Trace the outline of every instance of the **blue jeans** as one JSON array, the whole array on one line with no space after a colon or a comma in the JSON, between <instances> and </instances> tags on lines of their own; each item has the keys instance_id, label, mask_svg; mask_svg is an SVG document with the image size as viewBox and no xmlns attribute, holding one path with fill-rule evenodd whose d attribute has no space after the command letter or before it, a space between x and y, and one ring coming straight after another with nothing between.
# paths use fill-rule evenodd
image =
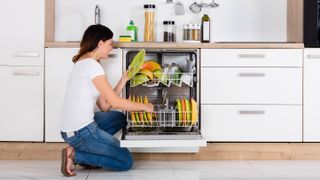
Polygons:
<instances>
[{"instance_id":1,"label":"blue jeans","mask_svg":"<svg viewBox=\"0 0 320 180\"><path fill-rule=\"evenodd\" d=\"M108 112L97 112L94 117L95 121L83 128L75 132L75 136L67 137L66 133L61 133L64 140L71 146L75 149L75 159L74 163L77 164L84 163L93 166L98 166L107 169L118 171L123 171L128 170L132 167L133 163L133 159L129 151L125 148L121 148L119 140L113 137L112 135L122 128L124 128L126 125L125 117L123 113L116 111L112 111Z\"/></svg>"}]
</instances>

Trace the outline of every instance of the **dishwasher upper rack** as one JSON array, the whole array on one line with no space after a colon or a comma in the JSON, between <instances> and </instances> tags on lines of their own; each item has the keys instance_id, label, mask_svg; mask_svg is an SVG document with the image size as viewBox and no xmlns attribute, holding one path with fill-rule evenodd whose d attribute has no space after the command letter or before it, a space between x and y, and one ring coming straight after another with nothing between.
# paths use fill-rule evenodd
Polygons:
<instances>
[{"instance_id":1,"label":"dishwasher upper rack","mask_svg":"<svg viewBox=\"0 0 320 180\"><path fill-rule=\"evenodd\" d=\"M141 85L147 87L157 87L161 85L163 85L167 87L170 87L174 85L180 87L184 84L190 87L193 87L193 84L195 80L194 77L195 77L195 73L190 72L186 72L176 73L175 74L171 73L153 72L153 74L148 76L147 75L143 76L139 76L135 77L130 80L130 87L135 87ZM152 79L150 77L151 75Z\"/></svg>"},{"instance_id":2,"label":"dishwasher upper rack","mask_svg":"<svg viewBox=\"0 0 320 180\"><path fill-rule=\"evenodd\" d=\"M155 128L159 127L164 128L181 128L194 127L198 127L199 125L198 118L194 120L185 118L179 119L179 113L176 109L160 109L153 112L154 113L149 113L149 117L151 116L151 120L147 115L147 112L140 111L132 112L127 112L127 118L128 126L134 128L138 127L141 128ZM192 112L190 111L182 111L184 112L180 112L181 114L185 114L189 113L190 117ZM144 120L139 120L142 119Z\"/></svg>"}]
</instances>

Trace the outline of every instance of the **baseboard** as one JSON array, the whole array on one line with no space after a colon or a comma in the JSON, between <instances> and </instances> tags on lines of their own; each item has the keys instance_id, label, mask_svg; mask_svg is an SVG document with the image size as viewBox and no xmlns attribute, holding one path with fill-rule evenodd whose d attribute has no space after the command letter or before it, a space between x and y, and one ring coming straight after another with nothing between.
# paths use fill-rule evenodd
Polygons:
<instances>
[{"instance_id":1,"label":"baseboard","mask_svg":"<svg viewBox=\"0 0 320 180\"><path fill-rule=\"evenodd\" d=\"M136 153L133 154L135 160L161 160L165 161L176 160L320 160L320 143L208 143L208 146L201 148L199 153ZM67 145L64 143L36 143L2 142L0 145L0 160L59 160L61 149Z\"/></svg>"}]
</instances>

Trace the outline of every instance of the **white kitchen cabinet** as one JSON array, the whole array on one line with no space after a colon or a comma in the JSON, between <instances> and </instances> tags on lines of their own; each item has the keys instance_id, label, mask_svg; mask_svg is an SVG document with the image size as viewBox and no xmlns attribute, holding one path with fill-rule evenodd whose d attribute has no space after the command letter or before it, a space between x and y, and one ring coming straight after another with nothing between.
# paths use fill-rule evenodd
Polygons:
<instances>
[{"instance_id":1,"label":"white kitchen cabinet","mask_svg":"<svg viewBox=\"0 0 320 180\"><path fill-rule=\"evenodd\" d=\"M55 142L64 141L61 137L59 129L60 127L60 115L61 113L65 95L69 73L71 72L73 66L72 57L77 53L78 49L76 48L45 48L45 65L46 69L45 74L45 142Z\"/></svg>"},{"instance_id":2,"label":"white kitchen cabinet","mask_svg":"<svg viewBox=\"0 0 320 180\"><path fill-rule=\"evenodd\" d=\"M302 110L301 106L261 105L203 105L201 111L201 116L203 120L202 127L203 137L210 141L249 142L302 142Z\"/></svg>"},{"instance_id":3,"label":"white kitchen cabinet","mask_svg":"<svg viewBox=\"0 0 320 180\"><path fill-rule=\"evenodd\" d=\"M319 112L320 104L320 49L305 49L304 56L304 113L304 129L304 133L303 138L305 142L320 142L320 110Z\"/></svg>"},{"instance_id":4,"label":"white kitchen cabinet","mask_svg":"<svg viewBox=\"0 0 320 180\"><path fill-rule=\"evenodd\" d=\"M0 108L1 106L0 121L1 125L0 130L0 141L43 141L44 137L43 124L44 124L43 87L44 41L44 1L34 0L25 1L15 0L6 2L0 8L0 20L1 24L0 33L0 47L1 51L0 56L0 82L1 86L0 99Z\"/></svg>"},{"instance_id":5,"label":"white kitchen cabinet","mask_svg":"<svg viewBox=\"0 0 320 180\"><path fill-rule=\"evenodd\" d=\"M72 58L77 52L79 48L46 48L45 53L45 65L46 69L45 76L45 142L59 142L63 141L60 134L60 117L63 106L65 93L66 93L68 78L73 66ZM122 74L122 51L119 49L115 49L110 55L108 59L100 62L104 69L107 77L111 85L114 87L120 79Z\"/></svg>"},{"instance_id":6,"label":"white kitchen cabinet","mask_svg":"<svg viewBox=\"0 0 320 180\"><path fill-rule=\"evenodd\" d=\"M204 104L297 104L302 105L302 68L202 68L202 82L204 85L201 91L201 103Z\"/></svg>"},{"instance_id":7,"label":"white kitchen cabinet","mask_svg":"<svg viewBox=\"0 0 320 180\"><path fill-rule=\"evenodd\" d=\"M247 142L301 142L302 140L302 78L302 69L303 49L298 49L201 49L201 106L202 132L206 141Z\"/></svg>"},{"instance_id":8,"label":"white kitchen cabinet","mask_svg":"<svg viewBox=\"0 0 320 180\"><path fill-rule=\"evenodd\" d=\"M204 67L301 67L302 65L303 49L201 49L201 66Z\"/></svg>"},{"instance_id":9,"label":"white kitchen cabinet","mask_svg":"<svg viewBox=\"0 0 320 180\"><path fill-rule=\"evenodd\" d=\"M37 65L43 65L44 49L44 6L45 0L30 0L26 1L16 0L11 0L7 1L0 6L0 20L1 24L0 33L0 47L1 51L0 56L0 65L24 65L28 64Z\"/></svg>"},{"instance_id":10,"label":"white kitchen cabinet","mask_svg":"<svg viewBox=\"0 0 320 180\"><path fill-rule=\"evenodd\" d=\"M43 71L43 67L23 67L1 66L0 71L1 76L0 81L2 85L0 96L0 107L2 108L1 113L0 141L43 141Z\"/></svg>"}]
</instances>

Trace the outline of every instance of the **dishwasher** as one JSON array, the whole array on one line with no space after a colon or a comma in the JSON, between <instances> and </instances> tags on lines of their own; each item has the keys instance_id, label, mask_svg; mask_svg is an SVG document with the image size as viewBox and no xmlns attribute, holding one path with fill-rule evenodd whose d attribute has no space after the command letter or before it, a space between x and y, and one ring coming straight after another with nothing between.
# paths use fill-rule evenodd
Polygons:
<instances>
[{"instance_id":1,"label":"dishwasher","mask_svg":"<svg viewBox=\"0 0 320 180\"><path fill-rule=\"evenodd\" d=\"M145 56L142 68L146 68L147 70L142 69L139 73L128 82L122 96L132 101L138 102L151 103L154 105L154 112L150 113L142 112L126 112L127 126L122 135L121 146L138 149L141 148L157 149L154 151L164 152L166 151L171 152L175 151L180 152L198 152L200 146L206 146L206 142L201 135L200 101L200 86L199 81L200 77L199 53L199 49L145 49ZM139 51L139 49L125 49L123 53L123 70L128 69L132 61Z\"/></svg>"}]
</instances>

